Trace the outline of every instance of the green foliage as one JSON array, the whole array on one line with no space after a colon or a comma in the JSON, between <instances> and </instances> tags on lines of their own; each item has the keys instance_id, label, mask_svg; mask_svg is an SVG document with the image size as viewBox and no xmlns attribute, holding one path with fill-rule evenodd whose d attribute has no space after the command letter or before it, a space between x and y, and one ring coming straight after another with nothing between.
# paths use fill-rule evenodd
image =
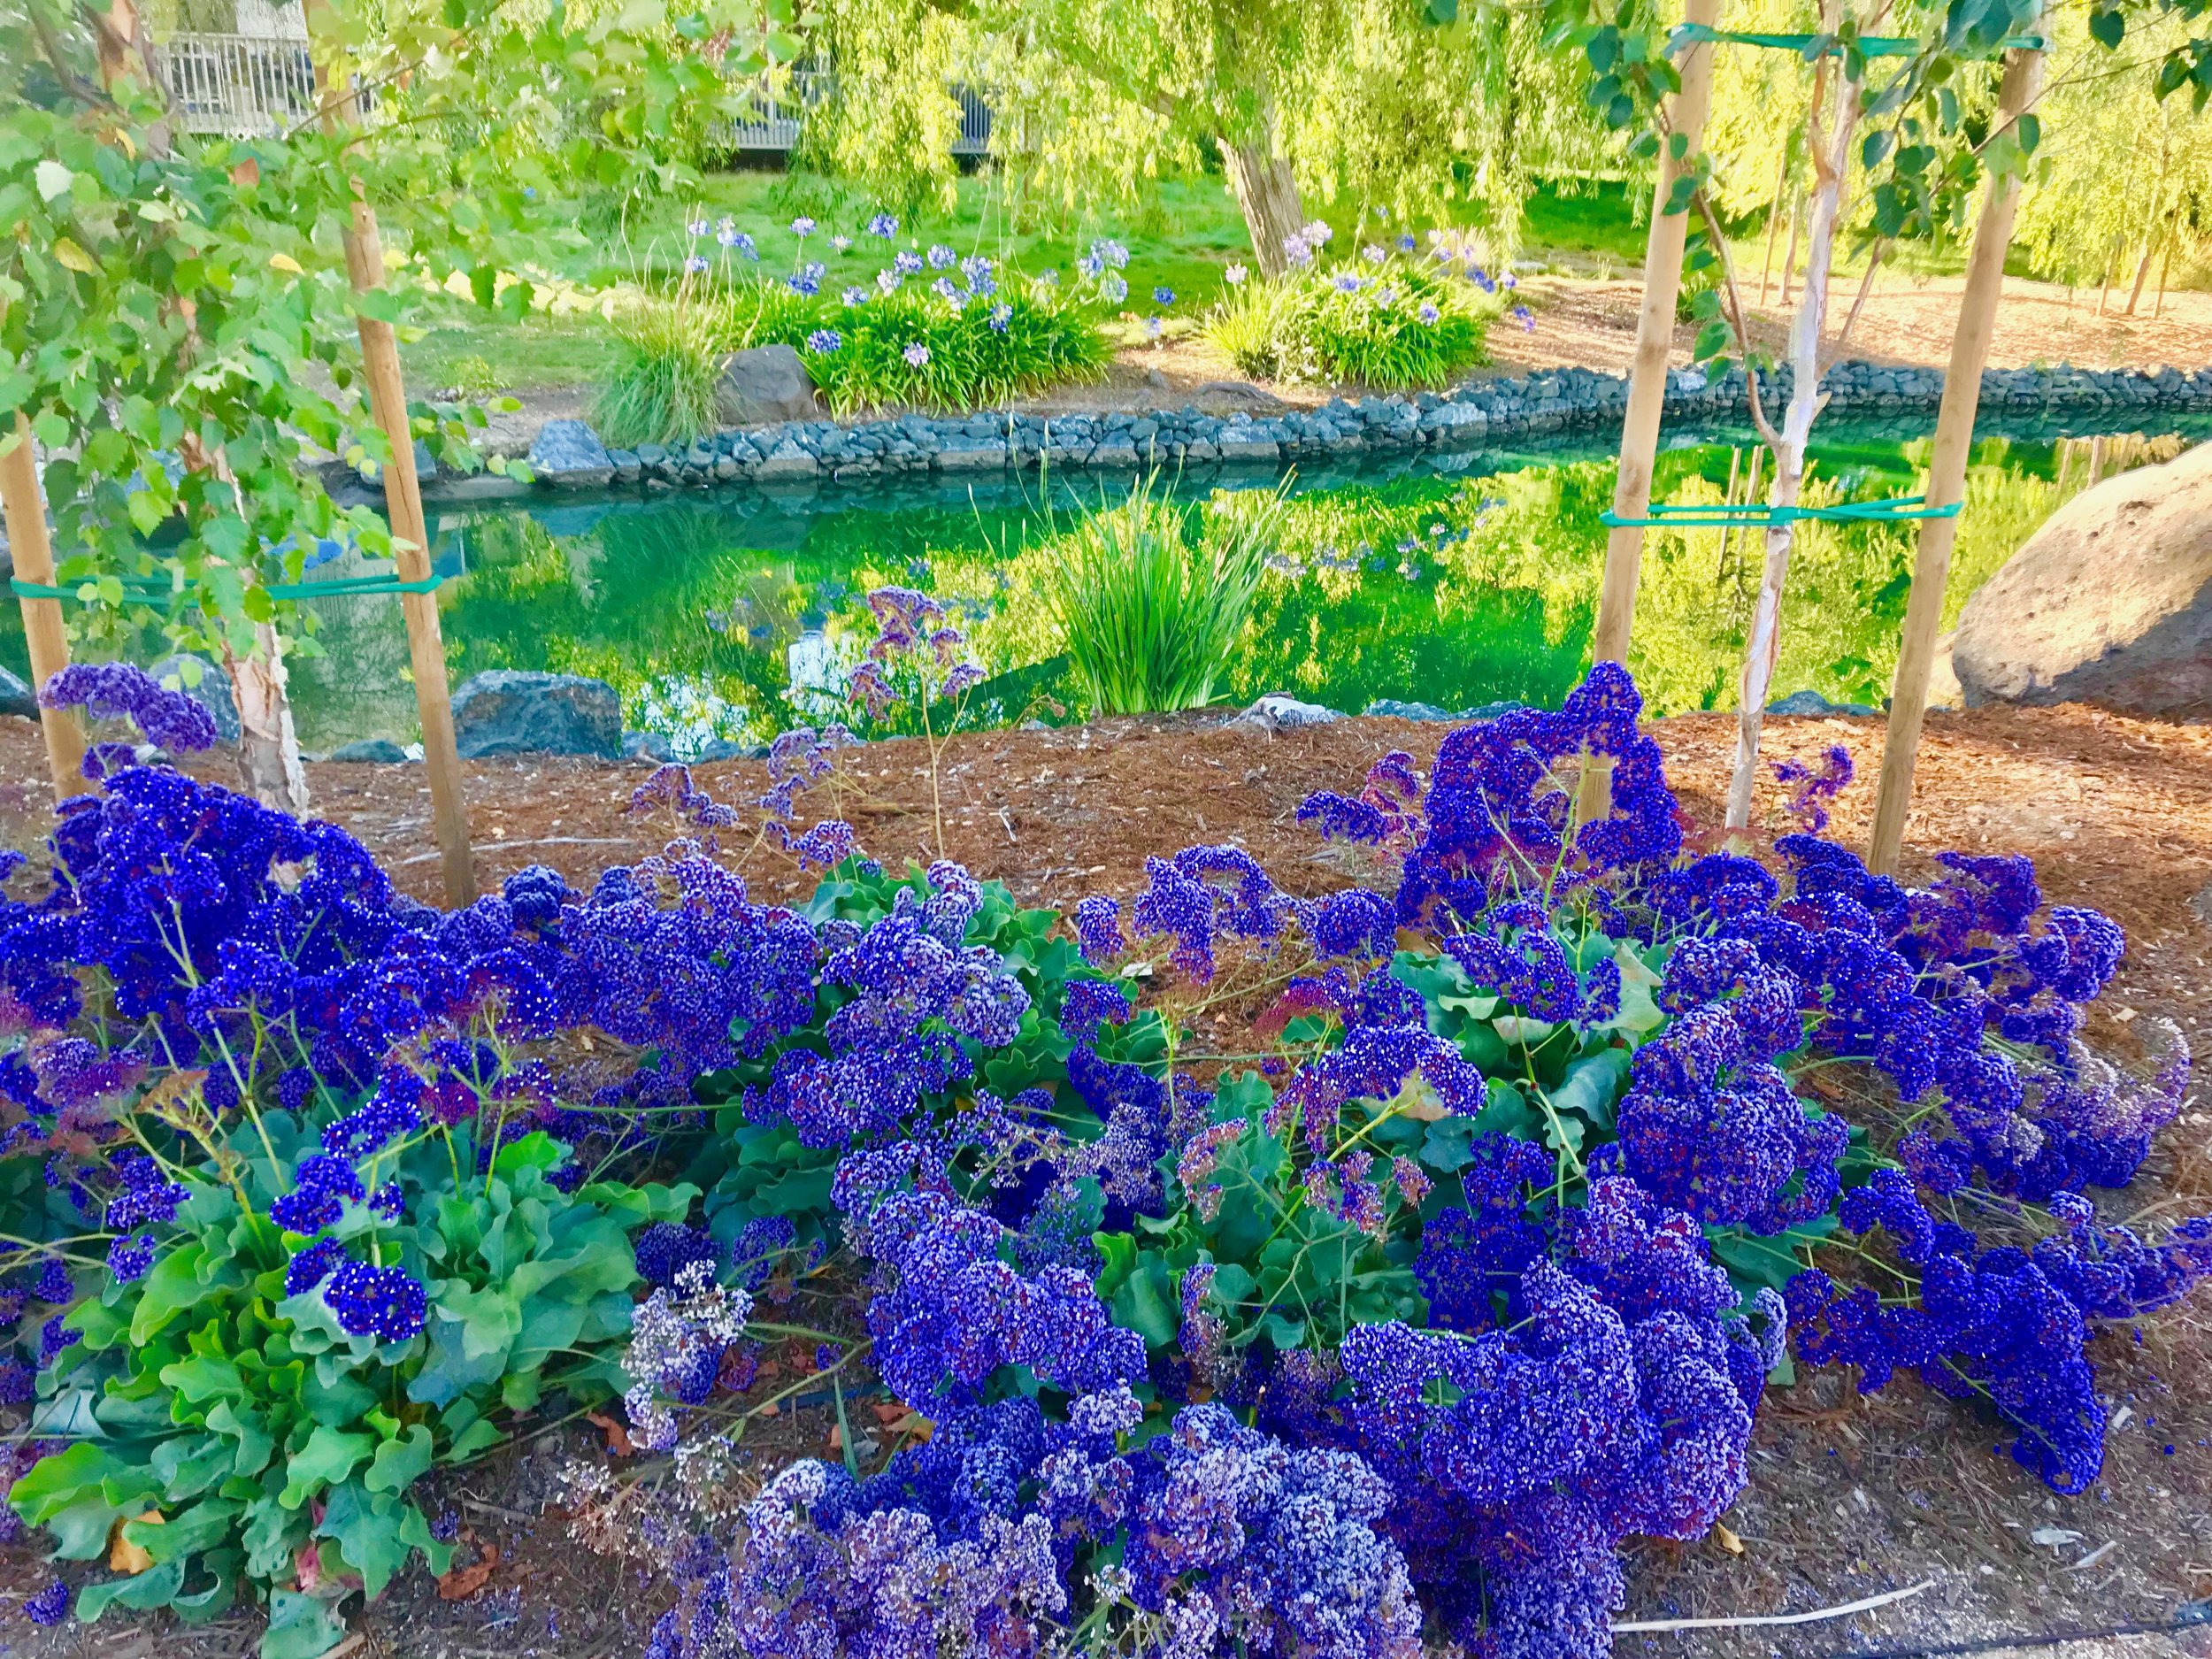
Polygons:
<instances>
[{"instance_id":1,"label":"green foliage","mask_svg":"<svg viewBox=\"0 0 2212 1659\"><path fill-rule=\"evenodd\" d=\"M805 300L767 284L761 301L741 291L731 302L734 339L739 344L782 343L797 348L826 402L841 417L868 408L910 407L956 411L991 407L1057 385L1100 379L1110 354L1090 308L1078 299L1010 280L1008 295L995 303L978 299L957 308L930 294L909 288L872 296L864 305L848 307L832 295ZM835 334L837 345L823 349L822 331ZM926 355L918 363L910 354L918 347Z\"/></svg>"},{"instance_id":2,"label":"green foliage","mask_svg":"<svg viewBox=\"0 0 2212 1659\"><path fill-rule=\"evenodd\" d=\"M318 1288L285 1295L285 1265L299 1242L258 1212L293 1185L292 1166L319 1148L315 1125L279 1111L238 1127L215 1156L231 1186L190 1176L178 1236L143 1279L105 1284L66 1316L81 1338L41 1379L42 1418L65 1429L72 1444L40 1462L14 1487L11 1502L25 1522L45 1528L63 1559L88 1560L105 1553L111 1527L153 1557L150 1571L88 1584L76 1606L88 1623L110 1608L168 1608L190 1623L219 1617L244 1590L272 1600L265 1659L317 1655L339 1624L327 1586L352 1572L373 1599L413 1556L442 1571L449 1556L409 1492L431 1467L466 1462L502 1440L501 1414L529 1409L555 1390L592 1401L616 1390L636 1277L627 1234L643 1223L681 1217L695 1189L597 1183L566 1194L547 1178L567 1151L539 1133L504 1144L480 1175L468 1133L419 1139L384 1164L406 1198L405 1218L393 1224L351 1202L332 1234L351 1240L371 1233L385 1263L400 1263L429 1286L431 1316L424 1333L397 1344L344 1333ZM317 1555L321 1595L293 1593L308 1551Z\"/></svg>"},{"instance_id":3,"label":"green foliage","mask_svg":"<svg viewBox=\"0 0 2212 1659\"><path fill-rule=\"evenodd\" d=\"M618 349L618 361L593 405L593 421L609 446L631 449L642 443L684 446L718 428L717 390L724 353L717 320L708 309L686 295L671 299L649 299L618 317L613 326Z\"/></svg>"},{"instance_id":4,"label":"green foliage","mask_svg":"<svg viewBox=\"0 0 2212 1659\"><path fill-rule=\"evenodd\" d=\"M1500 308L1489 296L1409 260L1394 258L1381 265L1344 263L1327 270L1310 266L1271 280L1248 281L1226 294L1206 321L1207 337L1249 376L1288 382L1347 382L1394 390L1448 386L1484 357L1484 334Z\"/></svg>"},{"instance_id":5,"label":"green foliage","mask_svg":"<svg viewBox=\"0 0 2212 1659\"><path fill-rule=\"evenodd\" d=\"M1283 518L1281 494L1246 497L1202 518L1158 492L1156 474L1136 482L1125 503L1100 508L1048 545L1047 602L1061 631L1072 676L1095 712L1119 714L1173 710L1206 706L1226 681L1234 651Z\"/></svg>"},{"instance_id":6,"label":"green foliage","mask_svg":"<svg viewBox=\"0 0 2212 1659\"><path fill-rule=\"evenodd\" d=\"M788 5L646 0L611 14L557 7L517 15L488 0L426 0L319 9L311 50L323 71L377 88L375 113L365 129L329 133L311 117L288 130L242 141L180 132L149 63L134 51L112 75L99 65L92 13L49 0L28 0L0 19L0 442L13 444L19 412L53 456L44 480L64 557L60 575L94 603L74 614L96 635L123 628L121 576L165 579L176 596L161 615L171 643L211 653L266 654L270 622L305 639L312 617L270 597L271 583L298 580L303 555L326 536L388 556L389 528L367 508L340 511L319 488L317 450L383 463L389 447L366 405L352 327L357 318L398 326L442 284L466 293L479 307L519 318L534 297L526 271L547 247L583 241L575 221L549 221L537 204L557 177L626 200L682 184L687 127L744 106L743 73L768 48L791 57ZM357 296L349 284L340 234L357 191L393 215L411 280ZM464 471L481 465L468 442L484 413L444 414L415 405L411 434Z\"/></svg>"}]
</instances>

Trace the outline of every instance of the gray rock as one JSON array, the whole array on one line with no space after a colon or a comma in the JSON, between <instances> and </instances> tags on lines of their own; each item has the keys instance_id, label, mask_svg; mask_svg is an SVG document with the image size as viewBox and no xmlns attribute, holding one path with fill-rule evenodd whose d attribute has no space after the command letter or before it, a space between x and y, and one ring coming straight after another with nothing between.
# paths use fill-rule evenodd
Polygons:
<instances>
[{"instance_id":1,"label":"gray rock","mask_svg":"<svg viewBox=\"0 0 2212 1659\"><path fill-rule=\"evenodd\" d=\"M793 437L786 436L769 451L754 473L756 479L764 482L810 480L819 472L818 458L805 449Z\"/></svg>"},{"instance_id":2,"label":"gray rock","mask_svg":"<svg viewBox=\"0 0 2212 1659\"><path fill-rule=\"evenodd\" d=\"M780 344L747 349L732 353L724 364L716 393L718 414L726 425L738 426L819 419L821 412L813 384L796 349Z\"/></svg>"},{"instance_id":3,"label":"gray rock","mask_svg":"<svg viewBox=\"0 0 2212 1659\"><path fill-rule=\"evenodd\" d=\"M1263 695L1229 724L1233 726L1256 727L1271 731L1310 726L1337 722L1346 717L1339 711L1278 693Z\"/></svg>"},{"instance_id":4,"label":"gray rock","mask_svg":"<svg viewBox=\"0 0 2212 1659\"><path fill-rule=\"evenodd\" d=\"M534 753L587 755L611 760L621 757L623 739L619 696L603 681L580 676L496 670L476 674L456 691L452 700L458 753L465 758Z\"/></svg>"},{"instance_id":5,"label":"gray rock","mask_svg":"<svg viewBox=\"0 0 2212 1659\"><path fill-rule=\"evenodd\" d=\"M1226 464L1279 463L1280 447L1274 440L1235 434L1235 428L1226 429L1216 446L1221 461Z\"/></svg>"},{"instance_id":6,"label":"gray rock","mask_svg":"<svg viewBox=\"0 0 2212 1659\"><path fill-rule=\"evenodd\" d=\"M1125 440L1101 442L1091 452L1088 464L1094 467L1134 468L1140 465L1140 457L1135 445Z\"/></svg>"},{"instance_id":7,"label":"gray rock","mask_svg":"<svg viewBox=\"0 0 2212 1659\"><path fill-rule=\"evenodd\" d=\"M37 718L39 712L35 693L27 684L5 668L0 666L0 714L19 716Z\"/></svg>"},{"instance_id":8,"label":"gray rock","mask_svg":"<svg viewBox=\"0 0 2212 1659\"><path fill-rule=\"evenodd\" d=\"M2178 717L2212 711L2212 444L2200 444L2169 464L2124 472L2082 493L2054 514L1968 602L1954 642L1953 663L1969 708L2000 700L2038 704L2082 701L2131 713Z\"/></svg>"},{"instance_id":9,"label":"gray rock","mask_svg":"<svg viewBox=\"0 0 2212 1659\"><path fill-rule=\"evenodd\" d=\"M403 746L388 739L378 738L350 741L341 746L331 753L327 759L334 763L389 764L405 764L410 758Z\"/></svg>"},{"instance_id":10,"label":"gray rock","mask_svg":"<svg viewBox=\"0 0 2212 1659\"><path fill-rule=\"evenodd\" d=\"M604 488L613 480L616 465L603 443L587 422L571 419L558 419L547 421L530 449L526 462L534 476L553 487L580 488Z\"/></svg>"},{"instance_id":11,"label":"gray rock","mask_svg":"<svg viewBox=\"0 0 2212 1659\"><path fill-rule=\"evenodd\" d=\"M647 761L664 764L675 758L668 739L661 733L626 730L622 735L621 751L623 758L634 761Z\"/></svg>"},{"instance_id":12,"label":"gray rock","mask_svg":"<svg viewBox=\"0 0 2212 1659\"><path fill-rule=\"evenodd\" d=\"M1007 461L1007 449L1003 440L996 437L983 438L963 434L947 438L937 457L939 468L948 471L978 471L1003 469Z\"/></svg>"},{"instance_id":13,"label":"gray rock","mask_svg":"<svg viewBox=\"0 0 2212 1659\"><path fill-rule=\"evenodd\" d=\"M1847 715L1852 716L1870 716L1879 711L1870 706L1855 703L1836 703L1815 689L1802 688L1769 703L1766 712L1772 715L1806 717Z\"/></svg>"},{"instance_id":14,"label":"gray rock","mask_svg":"<svg viewBox=\"0 0 2212 1659\"><path fill-rule=\"evenodd\" d=\"M240 740L242 727L228 677L221 668L202 657L180 654L164 657L150 666L147 672L155 680L172 689L180 690L207 709L214 720L219 742L234 743ZM188 683L186 664L196 664L199 672L197 685Z\"/></svg>"}]
</instances>

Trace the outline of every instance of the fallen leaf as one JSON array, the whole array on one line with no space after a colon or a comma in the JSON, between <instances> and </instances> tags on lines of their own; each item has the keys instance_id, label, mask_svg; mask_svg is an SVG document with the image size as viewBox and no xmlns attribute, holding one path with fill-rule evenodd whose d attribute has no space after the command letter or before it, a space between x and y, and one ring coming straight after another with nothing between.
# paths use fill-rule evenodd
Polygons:
<instances>
[{"instance_id":1,"label":"fallen leaf","mask_svg":"<svg viewBox=\"0 0 2212 1659\"><path fill-rule=\"evenodd\" d=\"M773 1417L780 1415L780 1405L778 1402L772 1400L764 1402L756 1409L757 1415L766 1417Z\"/></svg>"},{"instance_id":2,"label":"fallen leaf","mask_svg":"<svg viewBox=\"0 0 2212 1659\"><path fill-rule=\"evenodd\" d=\"M842 1451L843 1440L841 1425L833 1423L830 1427L828 1436L828 1446L832 1451Z\"/></svg>"},{"instance_id":3,"label":"fallen leaf","mask_svg":"<svg viewBox=\"0 0 2212 1659\"><path fill-rule=\"evenodd\" d=\"M870 1409L880 1425L886 1427L892 1427L908 1415L908 1409L897 1402L871 1402Z\"/></svg>"},{"instance_id":4,"label":"fallen leaf","mask_svg":"<svg viewBox=\"0 0 2212 1659\"><path fill-rule=\"evenodd\" d=\"M117 1518L111 1527L108 1564L111 1570L131 1575L141 1574L154 1566L153 1557L145 1548L124 1537L123 1528L130 1520L156 1525L165 1524L165 1518L158 1510L150 1510L135 1517Z\"/></svg>"},{"instance_id":5,"label":"fallen leaf","mask_svg":"<svg viewBox=\"0 0 2212 1659\"><path fill-rule=\"evenodd\" d=\"M1741 1539L1725 1525L1717 1522L1714 1525L1713 1532L1716 1540L1726 1552L1735 1555L1742 1555L1745 1552L1745 1547Z\"/></svg>"},{"instance_id":6,"label":"fallen leaf","mask_svg":"<svg viewBox=\"0 0 2212 1659\"><path fill-rule=\"evenodd\" d=\"M624 1424L601 1412L587 1413L587 1421L603 1430L610 1454L618 1457L635 1455L636 1448Z\"/></svg>"},{"instance_id":7,"label":"fallen leaf","mask_svg":"<svg viewBox=\"0 0 2212 1659\"><path fill-rule=\"evenodd\" d=\"M462 1535L480 1550L480 1558L470 1565L452 1569L437 1578L439 1598L450 1601L469 1599L483 1590L490 1579L499 1562L500 1553L495 1545L479 1540L472 1530Z\"/></svg>"}]
</instances>

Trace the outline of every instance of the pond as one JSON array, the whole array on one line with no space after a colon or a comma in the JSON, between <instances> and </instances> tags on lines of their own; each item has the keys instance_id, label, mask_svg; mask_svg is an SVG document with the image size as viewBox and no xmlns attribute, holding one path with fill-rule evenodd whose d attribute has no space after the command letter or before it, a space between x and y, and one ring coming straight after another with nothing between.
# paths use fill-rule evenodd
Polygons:
<instances>
[{"instance_id":1,"label":"pond","mask_svg":"<svg viewBox=\"0 0 2212 1659\"><path fill-rule=\"evenodd\" d=\"M886 582L930 589L967 626L1003 718L1080 716L1055 668L1058 642L1041 596L1042 539L1085 511L1126 496L1127 478L1034 476L790 495L746 491L552 500L437 515L432 524L449 664L454 683L491 668L591 674L618 688L628 727L661 734L681 755L714 738L755 742L834 710L834 691L872 633L864 595ZM1226 686L1239 703L1273 690L1352 712L1386 697L1462 709L1503 699L1554 707L1586 669L1614 471L1609 432L1548 448L1455 456L1455 472L1399 458L1293 475L1284 540L1263 583ZM1836 701L1879 705L1886 695L1908 587L1913 525L1801 525L1793 559L1776 694L1809 687ZM1746 621L1763 554L1755 534L1693 528L1647 533L1631 664L1655 712L1732 708ZM298 663L293 676L303 745L323 752L351 739L417 735L399 609L388 598L350 597L318 605L324 657ZM2091 473L2090 442L2078 434L1992 426L1978 439L1945 614L1949 627L1967 596ZM1869 499L1916 491L1930 445L1919 432L1837 423L1818 433L1809 493L1815 499ZM1743 500L1755 446L1747 433L1678 434L1657 464L1656 501ZM2099 441L2095 463L2106 472L2176 454L2207 431ZM1188 499L1283 481L1258 472L1161 481ZM24 672L19 616L6 606L0 659ZM340 560L318 574L368 570Z\"/></svg>"}]
</instances>

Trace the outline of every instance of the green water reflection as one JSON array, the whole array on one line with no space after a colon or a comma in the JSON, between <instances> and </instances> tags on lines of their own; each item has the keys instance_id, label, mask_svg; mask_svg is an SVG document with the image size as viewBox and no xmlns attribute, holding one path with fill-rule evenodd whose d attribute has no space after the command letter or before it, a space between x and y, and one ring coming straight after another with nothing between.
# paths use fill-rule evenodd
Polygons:
<instances>
[{"instance_id":1,"label":"green water reflection","mask_svg":"<svg viewBox=\"0 0 2212 1659\"><path fill-rule=\"evenodd\" d=\"M1051 658L1058 644L1040 598L1038 543L1048 526L1127 487L1085 478L1043 486L1013 481L785 495L684 493L445 514L434 526L439 569L457 574L440 596L452 679L500 667L595 675L620 690L627 725L689 745L716 736L755 741L814 713L871 635L864 595L886 581L928 588L968 619L978 653L995 674ZM1239 701L1275 690L1354 711L1381 697L1457 707L1507 699L1555 706L1586 666L1614 468L1602 440L1584 448L1471 455L1450 475L1400 463L1298 476L1284 547L1264 582L1228 682ZM1812 524L1801 526L1791 572L1777 691L1809 687L1838 701L1879 703L1887 690L1912 550L1911 526ZM1761 552L1755 536L1702 528L1647 534L1632 666L1655 710L1729 708ZM352 598L319 605L324 656L293 672L303 743L321 750L357 737L415 735L399 609L387 598ZM1946 618L2087 477L2086 457L2052 434L1994 433L1978 442ZM1928 445L1911 434L1836 426L1813 449L1813 496L1868 500L1916 490ZM1660 457L1655 499L1718 502L1751 457L1748 440L1718 434ZM2107 467L2176 453L2179 436L2112 445ZM1181 487L1194 498L1273 483L1261 474ZM0 656L21 669L20 627L10 607Z\"/></svg>"}]
</instances>

